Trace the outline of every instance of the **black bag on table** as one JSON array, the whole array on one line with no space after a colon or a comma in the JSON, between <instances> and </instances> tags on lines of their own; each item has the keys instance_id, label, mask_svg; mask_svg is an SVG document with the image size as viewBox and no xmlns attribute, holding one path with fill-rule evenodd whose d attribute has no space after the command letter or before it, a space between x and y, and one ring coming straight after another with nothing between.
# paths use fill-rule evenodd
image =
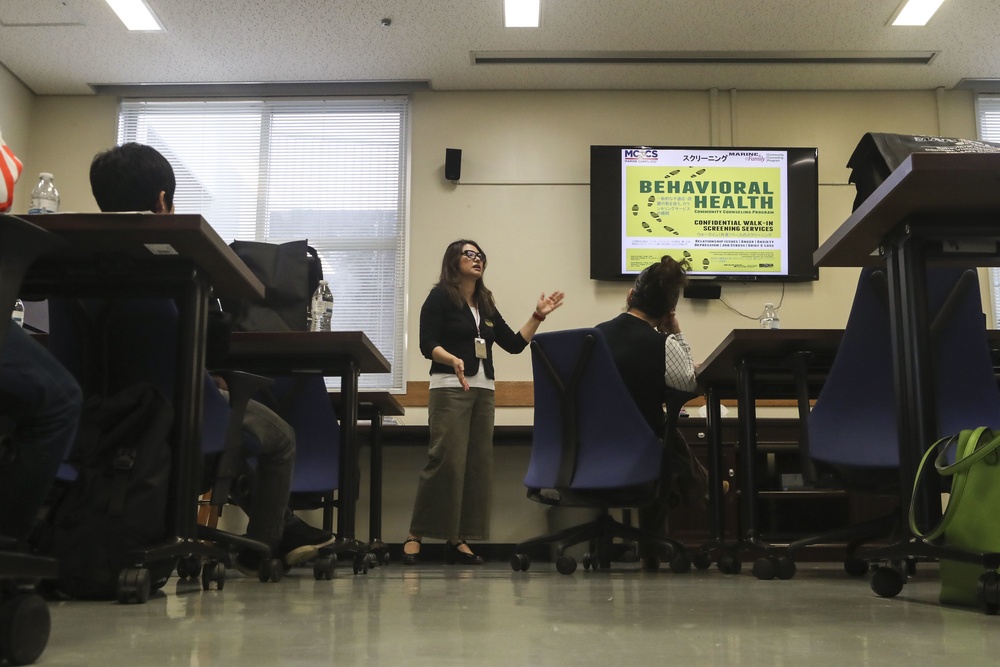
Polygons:
<instances>
[{"instance_id":1,"label":"black bag on table","mask_svg":"<svg viewBox=\"0 0 1000 667\"><path fill-rule=\"evenodd\" d=\"M69 459L78 475L51 511L48 532L43 541L42 550L59 561L59 578L54 585L58 593L78 599L115 599L120 570L139 564L128 557L130 553L162 543L166 538L171 462L170 434L173 422L173 410L169 401L151 383L138 383L109 397L95 396L85 401L76 443ZM140 564L149 571L152 589L165 585L176 561L170 558Z\"/></svg>"},{"instance_id":2,"label":"black bag on table","mask_svg":"<svg viewBox=\"0 0 1000 667\"><path fill-rule=\"evenodd\" d=\"M951 153L989 153L1000 152L1000 144L972 140L932 136L880 133L866 133L859 142L848 162L847 167L852 170L848 182L855 184L857 193L853 206L853 211L857 209L861 204L911 153L922 152Z\"/></svg>"},{"instance_id":3,"label":"black bag on table","mask_svg":"<svg viewBox=\"0 0 1000 667\"><path fill-rule=\"evenodd\" d=\"M229 245L265 286L265 297L259 300L239 299L221 299L223 311L231 314L233 331L307 331L307 314L313 294L323 276L321 264L316 251L304 240L280 244L246 241L235 241Z\"/></svg>"}]
</instances>

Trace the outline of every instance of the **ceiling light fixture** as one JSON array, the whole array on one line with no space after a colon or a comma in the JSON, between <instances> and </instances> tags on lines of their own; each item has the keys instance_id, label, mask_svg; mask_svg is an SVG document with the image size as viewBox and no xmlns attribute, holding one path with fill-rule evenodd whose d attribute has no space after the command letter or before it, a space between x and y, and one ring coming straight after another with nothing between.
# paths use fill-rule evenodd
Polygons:
<instances>
[{"instance_id":1,"label":"ceiling light fixture","mask_svg":"<svg viewBox=\"0 0 1000 667\"><path fill-rule=\"evenodd\" d=\"M164 27L144 0L106 0L107 3L130 31L163 31Z\"/></svg>"},{"instance_id":2,"label":"ceiling light fixture","mask_svg":"<svg viewBox=\"0 0 1000 667\"><path fill-rule=\"evenodd\" d=\"M890 21L891 25L896 26L925 26L943 2L945 0L906 0L900 7L897 12Z\"/></svg>"},{"instance_id":3,"label":"ceiling light fixture","mask_svg":"<svg viewBox=\"0 0 1000 667\"><path fill-rule=\"evenodd\" d=\"M537 28L540 24L540 0L504 0L503 4L504 24L506 28L522 27Z\"/></svg>"}]
</instances>

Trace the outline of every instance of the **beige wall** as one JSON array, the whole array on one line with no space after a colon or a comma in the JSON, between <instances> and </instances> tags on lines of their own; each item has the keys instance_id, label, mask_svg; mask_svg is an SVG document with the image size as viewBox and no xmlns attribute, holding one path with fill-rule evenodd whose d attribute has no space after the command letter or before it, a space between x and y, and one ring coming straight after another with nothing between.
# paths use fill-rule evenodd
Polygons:
<instances>
[{"instance_id":1,"label":"beige wall","mask_svg":"<svg viewBox=\"0 0 1000 667\"><path fill-rule=\"evenodd\" d=\"M422 93L414 96L413 115L410 265L408 337L415 342L418 334L417 311L439 268L440 256L447 242L463 236L478 240L491 259L486 278L506 319L519 325L530 313L539 292L557 289L567 292L566 306L552 315L542 328L587 326L614 316L621 308L627 286L620 283L598 283L588 279L589 203L589 145L596 144L703 145L790 145L819 147L821 242L849 216L854 195L845 164L864 131L937 134L975 138L974 98L969 92L704 92L486 92ZM819 282L786 285L780 314L783 327L842 327L853 298L857 269L823 269ZM679 306L679 318L697 360L706 357L731 329L757 326L755 319L744 319L717 301L685 301ZM782 300L782 286L724 284L722 298L737 310L756 318L765 302ZM528 355L505 359L501 351L497 370L499 380L530 380ZM458 186L443 180L443 160L447 147L463 149L462 177ZM407 356L409 380L425 379L427 364L411 343ZM530 423L530 411L509 409L498 414L498 423ZM422 423L423 413L410 409L406 423Z\"/></svg>"}]
</instances>

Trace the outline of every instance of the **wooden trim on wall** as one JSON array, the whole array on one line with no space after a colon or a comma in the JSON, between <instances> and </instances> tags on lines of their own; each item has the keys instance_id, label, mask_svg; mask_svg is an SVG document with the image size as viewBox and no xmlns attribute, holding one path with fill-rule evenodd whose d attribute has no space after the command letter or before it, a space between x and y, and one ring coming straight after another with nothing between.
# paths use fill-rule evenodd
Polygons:
<instances>
[{"instance_id":1,"label":"wooden trim on wall","mask_svg":"<svg viewBox=\"0 0 1000 667\"><path fill-rule=\"evenodd\" d=\"M496 407L533 407L533 381L497 381L496 386ZM407 393L395 396L403 407L426 407L428 398L429 382L425 381L407 382ZM797 403L794 399L769 399L756 401L757 407L796 407ZM687 406L697 408L705 404L704 396L700 396L687 403ZM728 407L735 407L738 402L734 400L723 400L722 404Z\"/></svg>"}]
</instances>

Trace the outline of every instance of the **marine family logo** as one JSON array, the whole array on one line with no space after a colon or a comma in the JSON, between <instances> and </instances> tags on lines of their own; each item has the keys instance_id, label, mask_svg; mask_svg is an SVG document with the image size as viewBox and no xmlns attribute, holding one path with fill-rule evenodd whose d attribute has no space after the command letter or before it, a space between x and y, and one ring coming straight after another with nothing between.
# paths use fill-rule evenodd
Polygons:
<instances>
[{"instance_id":1,"label":"marine family logo","mask_svg":"<svg viewBox=\"0 0 1000 667\"><path fill-rule=\"evenodd\" d=\"M658 151L655 149L629 148L623 150L624 161L627 163L632 163L653 162L657 160L658 156Z\"/></svg>"}]
</instances>

